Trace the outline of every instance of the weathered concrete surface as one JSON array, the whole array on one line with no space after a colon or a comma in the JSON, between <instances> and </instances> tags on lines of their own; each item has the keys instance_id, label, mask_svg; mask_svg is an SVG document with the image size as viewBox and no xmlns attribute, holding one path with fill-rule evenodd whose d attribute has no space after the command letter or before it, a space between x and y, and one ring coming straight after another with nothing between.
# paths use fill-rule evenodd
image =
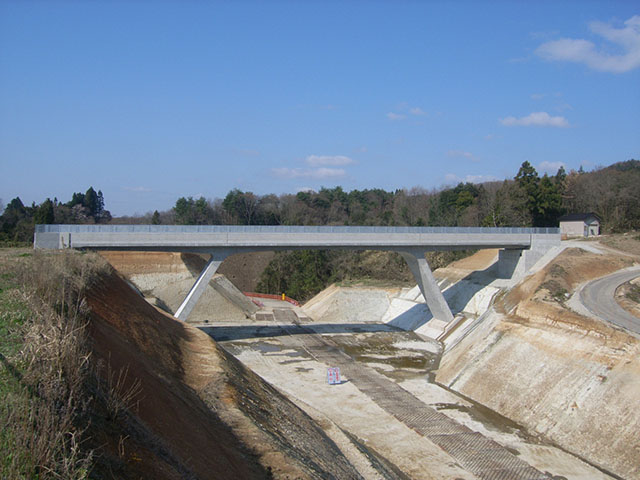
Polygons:
<instances>
[{"instance_id":1,"label":"weathered concrete surface","mask_svg":"<svg viewBox=\"0 0 640 480\"><path fill-rule=\"evenodd\" d=\"M392 296L398 293L400 289L345 288L332 285L306 303L302 308L307 315L317 321L332 323L364 323L379 322L389 308Z\"/></svg>"},{"instance_id":2,"label":"weathered concrete surface","mask_svg":"<svg viewBox=\"0 0 640 480\"><path fill-rule=\"evenodd\" d=\"M100 252L121 274L126 276L147 298L157 298L173 314L179 307L206 260L195 255L166 252ZM223 275L214 275L188 320L194 323L205 323L215 318L221 321L241 321L254 314L259 309L253 302L239 291Z\"/></svg>"},{"instance_id":3,"label":"weathered concrete surface","mask_svg":"<svg viewBox=\"0 0 640 480\"><path fill-rule=\"evenodd\" d=\"M640 340L603 322L580 316L562 306L562 288L570 290L578 281L601 275L627 265L629 260L568 249L556 260L511 291L497 306L502 312L494 311L486 316L455 346L445 351L437 376L437 381L523 425L530 431L624 478L640 479L640 411L637 407L637 400L640 396Z\"/></svg>"},{"instance_id":4,"label":"weathered concrete surface","mask_svg":"<svg viewBox=\"0 0 640 480\"><path fill-rule=\"evenodd\" d=\"M525 466L518 468L515 464L524 461L540 472L548 472L550 477L571 480L597 480L611 478L557 448L526 439L514 425L500 418L491 418L469 402L428 381L428 373L437 366L441 347L433 340L422 340L412 332L400 331L378 323L339 323L339 318L332 324L301 321L291 324L292 320L273 318L267 322L254 322L244 327L236 325L218 325L202 327L252 369L277 387L331 432L340 428L361 439L362 443L405 472L385 478L440 479L491 478L495 479L540 478L539 474ZM326 383L326 366L339 366L346 383L332 386ZM352 303L343 305L346 314L366 303L365 296L377 291L368 287ZM315 301L333 303L332 295L321 295ZM494 442L518 456L503 454Z\"/></svg>"}]
</instances>

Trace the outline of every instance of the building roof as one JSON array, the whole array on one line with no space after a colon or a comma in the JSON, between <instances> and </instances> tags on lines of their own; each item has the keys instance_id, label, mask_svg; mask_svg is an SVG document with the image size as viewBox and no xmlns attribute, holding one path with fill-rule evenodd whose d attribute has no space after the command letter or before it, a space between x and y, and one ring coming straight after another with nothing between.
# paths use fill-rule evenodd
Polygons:
<instances>
[{"instance_id":1,"label":"building roof","mask_svg":"<svg viewBox=\"0 0 640 480\"><path fill-rule=\"evenodd\" d=\"M577 221L585 221L590 218L594 218L601 222L601 218L596 214L591 212L589 213L578 213L568 214L561 217L559 219L560 222Z\"/></svg>"}]
</instances>

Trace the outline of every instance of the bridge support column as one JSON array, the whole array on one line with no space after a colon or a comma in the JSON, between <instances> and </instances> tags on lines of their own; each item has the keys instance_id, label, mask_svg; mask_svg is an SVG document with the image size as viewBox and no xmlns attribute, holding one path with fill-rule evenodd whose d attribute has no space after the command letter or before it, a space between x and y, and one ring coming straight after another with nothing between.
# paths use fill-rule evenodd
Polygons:
<instances>
[{"instance_id":1,"label":"bridge support column","mask_svg":"<svg viewBox=\"0 0 640 480\"><path fill-rule=\"evenodd\" d=\"M231 253L222 250L212 252L211 257L207 263L182 303L173 315L180 320L185 321L197 303L200 297L204 292L211 279L224 259Z\"/></svg>"},{"instance_id":2,"label":"bridge support column","mask_svg":"<svg viewBox=\"0 0 640 480\"><path fill-rule=\"evenodd\" d=\"M451 311L443 295L438 286L425 257L425 252L421 250L415 250L402 251L399 252L408 264L431 312L434 318L443 321L449 322L454 319Z\"/></svg>"}]
</instances>

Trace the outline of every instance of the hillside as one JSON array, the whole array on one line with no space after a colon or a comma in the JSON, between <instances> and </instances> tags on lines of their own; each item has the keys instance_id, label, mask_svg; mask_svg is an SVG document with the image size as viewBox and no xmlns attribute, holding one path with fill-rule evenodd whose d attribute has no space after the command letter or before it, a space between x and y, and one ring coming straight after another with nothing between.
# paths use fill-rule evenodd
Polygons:
<instances>
[{"instance_id":1,"label":"hillside","mask_svg":"<svg viewBox=\"0 0 640 480\"><path fill-rule=\"evenodd\" d=\"M74 475L62 474L63 478L245 479L254 478L360 478L359 473L316 423L277 391L217 346L211 337L152 306L96 254L63 253L11 254L0 259L7 278L19 269L27 271L30 283L44 278L42 285L59 285L63 290L76 292L72 305L78 305L87 324L79 329L66 317L52 317L58 325L48 325L38 315L24 321L26 326L44 334L33 337L34 361L39 370L30 373L3 366L23 365L20 349L9 350L2 342L1 389L7 392L7 373L19 379L42 374L43 367L58 357L71 366L52 371L60 380L79 370L84 373L69 396L46 405L59 414L62 405L69 404L74 412L57 433L48 423L34 426L34 432L25 439L49 441L47 435L82 435L82 443L62 448L54 459L57 463L51 473L42 473L39 478L59 478L65 464L78 462ZM18 445L4 442L4 435L10 432L3 423L2 443L2 477L12 468L24 471L28 466L8 466L4 461L16 454ZM4 303L4 283L0 283L1 321L12 318L12 305ZM34 408L33 389L19 389ZM22 418L13 413L11 427L20 428ZM26 459L38 449L25 447L20 454ZM67 322L72 330L58 341L55 332L68 330ZM36 471L43 468L41 456L33 459ZM10 286L13 296L21 296L20 286ZM86 332L86 341L72 334ZM2 402L0 411L6 412L7 404ZM6 457L8 444L14 453Z\"/></svg>"}]
</instances>

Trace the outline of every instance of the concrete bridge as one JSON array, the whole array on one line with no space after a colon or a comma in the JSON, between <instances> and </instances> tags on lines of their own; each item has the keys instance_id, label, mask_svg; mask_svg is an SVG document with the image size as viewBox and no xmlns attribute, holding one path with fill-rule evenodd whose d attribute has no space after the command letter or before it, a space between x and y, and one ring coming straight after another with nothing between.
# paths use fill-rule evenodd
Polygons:
<instances>
[{"instance_id":1,"label":"concrete bridge","mask_svg":"<svg viewBox=\"0 0 640 480\"><path fill-rule=\"evenodd\" d=\"M453 316L433 276L425 257L425 252L437 250L457 250L495 248L501 249L498 269L501 277L508 278L522 275L550 248L560 244L560 233L558 228L483 228L461 227L356 227L334 226L191 226L159 225L36 225L34 247L54 249L74 248L78 249L187 252L209 254L211 257L174 316L185 321L224 258L237 253L272 250L321 249L384 250L399 252L408 264L434 318L449 322Z\"/></svg>"}]
</instances>

